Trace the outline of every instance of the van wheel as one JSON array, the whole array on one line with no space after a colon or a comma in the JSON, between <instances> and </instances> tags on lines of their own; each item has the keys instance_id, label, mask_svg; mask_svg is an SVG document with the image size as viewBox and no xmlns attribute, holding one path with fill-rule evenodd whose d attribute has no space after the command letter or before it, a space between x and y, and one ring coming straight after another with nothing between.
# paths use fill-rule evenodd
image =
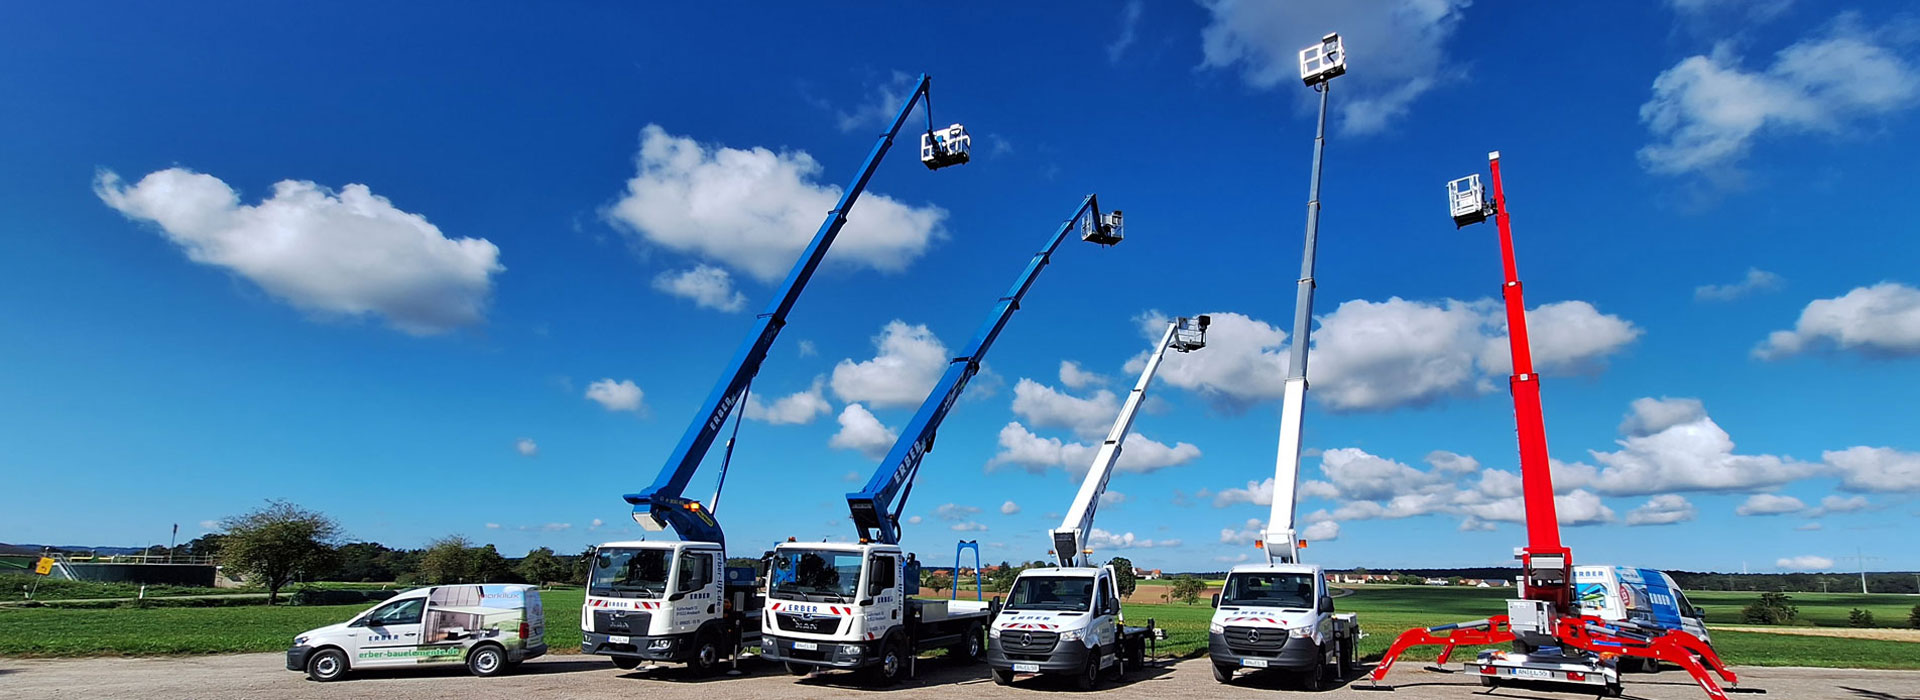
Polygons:
<instances>
[{"instance_id":1,"label":"van wheel","mask_svg":"<svg viewBox=\"0 0 1920 700\"><path fill-rule=\"evenodd\" d=\"M695 651L688 661L689 667L697 675L710 675L717 671L720 661L721 652L715 635L711 633L700 633L695 640Z\"/></svg>"},{"instance_id":2,"label":"van wheel","mask_svg":"<svg viewBox=\"0 0 1920 700\"><path fill-rule=\"evenodd\" d=\"M1217 663L1212 664L1214 678L1217 682L1224 683L1230 682L1233 677L1236 667L1232 665Z\"/></svg>"},{"instance_id":3,"label":"van wheel","mask_svg":"<svg viewBox=\"0 0 1920 700\"><path fill-rule=\"evenodd\" d=\"M995 668L991 670L991 676L993 681L996 685L1005 686L1010 685L1013 681L1015 677L1015 672L1009 669L1004 670Z\"/></svg>"},{"instance_id":4,"label":"van wheel","mask_svg":"<svg viewBox=\"0 0 1920 700\"><path fill-rule=\"evenodd\" d=\"M948 649L947 655L951 660L962 663L970 663L979 659L983 651L982 643L983 629L981 625L976 624L969 627L965 633L963 640Z\"/></svg>"},{"instance_id":5,"label":"van wheel","mask_svg":"<svg viewBox=\"0 0 1920 700\"><path fill-rule=\"evenodd\" d=\"M339 680L345 676L348 669L346 654L337 649L328 648L318 651L309 657L306 668L308 676L311 680L322 682L329 682Z\"/></svg>"},{"instance_id":6,"label":"van wheel","mask_svg":"<svg viewBox=\"0 0 1920 700\"><path fill-rule=\"evenodd\" d=\"M469 672L476 677L488 677L500 675L506 668L506 656L504 652L499 646L488 644L476 647L468 654L466 665Z\"/></svg>"},{"instance_id":7,"label":"van wheel","mask_svg":"<svg viewBox=\"0 0 1920 700\"><path fill-rule=\"evenodd\" d=\"M632 670L638 668L641 663L641 659L635 657L613 656L611 659L614 666L622 670Z\"/></svg>"},{"instance_id":8,"label":"van wheel","mask_svg":"<svg viewBox=\"0 0 1920 700\"><path fill-rule=\"evenodd\" d=\"M1299 673L1299 683L1302 690L1310 692L1318 692L1324 690L1326 684L1324 680L1329 669L1329 665L1324 660L1324 649L1316 645L1312 654L1315 664Z\"/></svg>"}]
</instances>

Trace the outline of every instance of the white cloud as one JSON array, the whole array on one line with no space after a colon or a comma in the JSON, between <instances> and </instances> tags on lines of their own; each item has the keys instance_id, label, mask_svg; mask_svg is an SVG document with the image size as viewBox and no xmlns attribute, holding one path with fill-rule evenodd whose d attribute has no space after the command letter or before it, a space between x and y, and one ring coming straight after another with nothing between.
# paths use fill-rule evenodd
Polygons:
<instances>
[{"instance_id":1,"label":"white cloud","mask_svg":"<svg viewBox=\"0 0 1920 700\"><path fill-rule=\"evenodd\" d=\"M1616 443L1623 449L1612 452L1589 451L1602 466L1597 470L1578 465L1587 474L1581 480L1597 491L1610 495L1638 495L1691 491L1751 491L1772 487L1816 473L1818 466L1771 455L1735 455L1732 438L1707 415L1696 399L1638 399L1621 427L1627 434Z\"/></svg>"},{"instance_id":2,"label":"white cloud","mask_svg":"<svg viewBox=\"0 0 1920 700\"><path fill-rule=\"evenodd\" d=\"M1736 508L1736 514L1741 516L1776 515L1801 512L1807 507L1800 499L1790 496L1761 493L1752 495L1741 505Z\"/></svg>"},{"instance_id":3,"label":"white cloud","mask_svg":"<svg viewBox=\"0 0 1920 700\"><path fill-rule=\"evenodd\" d=\"M596 530L606 524L602 519L595 518L590 521L589 530Z\"/></svg>"},{"instance_id":4,"label":"white cloud","mask_svg":"<svg viewBox=\"0 0 1920 700\"><path fill-rule=\"evenodd\" d=\"M1235 555L1218 555L1213 558L1214 562L1232 564L1243 563L1249 561L1251 557L1245 553L1240 553Z\"/></svg>"},{"instance_id":5,"label":"white cloud","mask_svg":"<svg viewBox=\"0 0 1920 700\"><path fill-rule=\"evenodd\" d=\"M1057 427L1070 429L1083 439L1099 439L1105 436L1119 409L1120 402L1113 392L1102 389L1089 398L1075 397L1029 379L1022 378L1016 383L1012 411L1037 427Z\"/></svg>"},{"instance_id":6,"label":"white cloud","mask_svg":"<svg viewBox=\"0 0 1920 700\"><path fill-rule=\"evenodd\" d=\"M976 522L963 522L952 525L950 529L957 532L987 531L989 529L986 525Z\"/></svg>"},{"instance_id":7,"label":"white cloud","mask_svg":"<svg viewBox=\"0 0 1920 700\"><path fill-rule=\"evenodd\" d=\"M1107 46L1108 57L1110 62L1117 63L1125 53L1126 49L1134 43L1138 26L1144 7L1144 0L1129 0L1122 9L1121 18L1121 31L1115 41Z\"/></svg>"},{"instance_id":8,"label":"white cloud","mask_svg":"<svg viewBox=\"0 0 1920 700\"><path fill-rule=\"evenodd\" d=\"M1071 360L1063 360L1060 365L1059 372L1059 379L1061 383L1069 388L1077 390L1083 389L1093 386L1106 384L1110 379L1102 375L1084 370L1078 363Z\"/></svg>"},{"instance_id":9,"label":"white cloud","mask_svg":"<svg viewBox=\"0 0 1920 700\"><path fill-rule=\"evenodd\" d=\"M522 526L518 528L524 531L557 532L563 532L571 529L573 524L567 523L547 523L539 526Z\"/></svg>"},{"instance_id":10,"label":"white cloud","mask_svg":"<svg viewBox=\"0 0 1920 700\"><path fill-rule=\"evenodd\" d=\"M1356 448L1340 448L1326 451L1322 457L1321 470L1345 498L1355 500L1382 500L1405 494L1416 492L1441 483L1441 478L1432 473L1422 471L1402 463L1373 455Z\"/></svg>"},{"instance_id":11,"label":"white cloud","mask_svg":"<svg viewBox=\"0 0 1920 700\"><path fill-rule=\"evenodd\" d=\"M1920 290L1896 282L1883 282L1874 286L1857 288L1840 297L1813 300L1803 310L1793 330L1775 331L1752 351L1755 357L1770 360L1789 356L1825 344L1874 356L1908 356L1920 354Z\"/></svg>"},{"instance_id":12,"label":"white cloud","mask_svg":"<svg viewBox=\"0 0 1920 700\"><path fill-rule=\"evenodd\" d=\"M1340 526L1338 522L1326 520L1312 523L1302 532L1302 538L1311 542L1325 542L1337 540L1340 532Z\"/></svg>"},{"instance_id":13,"label":"white cloud","mask_svg":"<svg viewBox=\"0 0 1920 700\"><path fill-rule=\"evenodd\" d=\"M1862 496L1841 497L1836 495L1829 495L1822 499L1819 507L1809 513L1809 517L1817 517L1828 514L1857 512L1869 509L1872 505L1866 497Z\"/></svg>"},{"instance_id":14,"label":"white cloud","mask_svg":"<svg viewBox=\"0 0 1920 700\"><path fill-rule=\"evenodd\" d=\"M520 455L530 457L537 455L539 449L536 442L530 438L519 438L515 444L515 449Z\"/></svg>"},{"instance_id":15,"label":"white cloud","mask_svg":"<svg viewBox=\"0 0 1920 700\"><path fill-rule=\"evenodd\" d=\"M336 193L313 182L286 180L274 184L272 196L255 205L242 204L237 193L219 178L177 167L154 172L129 187L112 171L100 171L93 188L100 200L133 220L151 221L194 262L221 267L253 282L270 295L309 312L345 316L380 315L394 328L413 335L437 334L481 322L492 288L492 275L504 271L496 245L482 238L449 238L423 216L401 210L363 184L349 184Z\"/></svg>"},{"instance_id":16,"label":"white cloud","mask_svg":"<svg viewBox=\"0 0 1920 700\"><path fill-rule=\"evenodd\" d=\"M936 508L934 515L942 520L953 521L963 521L982 511L979 507L961 505L956 503L946 503Z\"/></svg>"},{"instance_id":17,"label":"white cloud","mask_svg":"<svg viewBox=\"0 0 1920 700\"><path fill-rule=\"evenodd\" d=\"M1703 403L1695 398L1684 398L1662 397L1658 399L1643 397L1631 402L1629 411L1617 429L1621 434L1631 436L1643 436L1656 434L1674 426L1696 422L1707 417Z\"/></svg>"},{"instance_id":18,"label":"white cloud","mask_svg":"<svg viewBox=\"0 0 1920 700\"><path fill-rule=\"evenodd\" d=\"M1570 526L1593 525L1613 521L1615 517L1614 511L1605 505L1597 494L1583 489L1578 489L1555 497L1557 519L1561 525ZM1525 523L1526 508L1523 497L1515 497L1487 503L1461 506L1462 511L1483 521Z\"/></svg>"},{"instance_id":19,"label":"white cloud","mask_svg":"<svg viewBox=\"0 0 1920 700\"><path fill-rule=\"evenodd\" d=\"M1117 505L1125 502L1127 499L1126 493L1109 490L1101 494L1099 500L1101 505L1106 506Z\"/></svg>"},{"instance_id":20,"label":"white cloud","mask_svg":"<svg viewBox=\"0 0 1920 700\"><path fill-rule=\"evenodd\" d=\"M1247 519L1241 528L1223 528L1220 532L1220 543L1225 544L1250 544L1255 541L1263 539L1265 535L1264 521L1257 519Z\"/></svg>"},{"instance_id":21,"label":"white cloud","mask_svg":"<svg viewBox=\"0 0 1920 700\"><path fill-rule=\"evenodd\" d=\"M1755 267L1750 267L1741 281L1728 284L1709 284L1695 287L1694 296L1696 301L1732 301L1757 292L1776 289L1781 285L1781 276Z\"/></svg>"},{"instance_id":22,"label":"white cloud","mask_svg":"<svg viewBox=\"0 0 1920 700\"><path fill-rule=\"evenodd\" d=\"M1776 566L1782 570L1797 571L1818 571L1830 569L1834 564L1833 560L1828 558L1814 555L1804 555L1800 556L1780 558L1776 562Z\"/></svg>"},{"instance_id":23,"label":"white cloud","mask_svg":"<svg viewBox=\"0 0 1920 700\"><path fill-rule=\"evenodd\" d=\"M849 403L837 417L840 428L829 440L829 447L856 451L870 459L879 459L885 456L897 437L897 431L882 424L873 414L859 403Z\"/></svg>"},{"instance_id":24,"label":"white cloud","mask_svg":"<svg viewBox=\"0 0 1920 700\"><path fill-rule=\"evenodd\" d=\"M494 530L501 529L502 526L498 523L489 522L484 524L487 529Z\"/></svg>"},{"instance_id":25,"label":"white cloud","mask_svg":"<svg viewBox=\"0 0 1920 700\"><path fill-rule=\"evenodd\" d=\"M1235 412L1240 411L1259 401L1274 399L1281 396L1286 370L1284 341L1288 335L1273 326L1237 313L1212 313L1205 351L1193 353L1168 353L1156 375L1162 383L1196 392L1207 398L1219 409ZM1162 337L1169 319L1155 310L1137 317L1145 336L1155 341ZM1142 371L1150 350L1144 350L1128 363L1125 369L1132 374Z\"/></svg>"},{"instance_id":26,"label":"white cloud","mask_svg":"<svg viewBox=\"0 0 1920 700\"><path fill-rule=\"evenodd\" d=\"M1746 70L1731 41L1720 42L1709 55L1690 56L1659 75L1653 82L1651 99L1641 107L1641 118L1657 140L1638 151L1644 168L1660 175L1729 170L1748 154L1758 137L1842 132L1854 121L1893 113L1912 104L1920 93L1920 71L1849 16L1842 16L1825 35L1801 40L1776 54L1772 64L1763 70Z\"/></svg>"},{"instance_id":27,"label":"white cloud","mask_svg":"<svg viewBox=\"0 0 1920 700\"><path fill-rule=\"evenodd\" d=\"M1407 115L1414 100L1438 85L1462 77L1465 71L1453 66L1444 48L1471 0L1343 0L1339 2L1264 2L1237 0L1201 0L1210 13L1210 22L1202 31L1203 67L1238 68L1247 84L1265 89L1282 85L1302 93L1309 92L1298 83L1298 51L1318 42L1327 31L1338 31L1353 54L1353 72L1336 80L1343 96L1333 100L1338 109L1337 128L1346 133L1363 134L1378 131Z\"/></svg>"},{"instance_id":28,"label":"white cloud","mask_svg":"<svg viewBox=\"0 0 1920 700\"><path fill-rule=\"evenodd\" d=\"M625 193L605 212L608 218L635 234L639 241L727 265L764 282L773 282L786 272L843 192L838 186L816 182L823 168L806 152L775 152L761 147L747 150L701 144L690 138L673 136L657 125L644 127L635 177L628 181ZM935 206L913 207L878 193L867 192L858 200L827 258L828 262L868 267L884 272L900 272L923 254L932 242L943 237L947 211Z\"/></svg>"},{"instance_id":29,"label":"white cloud","mask_svg":"<svg viewBox=\"0 0 1920 700\"><path fill-rule=\"evenodd\" d=\"M908 518L907 521L910 524L919 524L924 521L924 517L917 515Z\"/></svg>"},{"instance_id":30,"label":"white cloud","mask_svg":"<svg viewBox=\"0 0 1920 700\"><path fill-rule=\"evenodd\" d=\"M1010 515L1019 513L1021 509L1013 500L1006 500L1000 507L1000 512L1005 515Z\"/></svg>"},{"instance_id":31,"label":"white cloud","mask_svg":"<svg viewBox=\"0 0 1920 700\"><path fill-rule=\"evenodd\" d=\"M886 80L868 85L866 97L851 110L836 110L837 124L842 132L852 132L862 128L870 128L883 131L890 126L900 107L918 86L915 76L895 69Z\"/></svg>"},{"instance_id":32,"label":"white cloud","mask_svg":"<svg viewBox=\"0 0 1920 700\"><path fill-rule=\"evenodd\" d=\"M1818 522L1808 522L1794 528L1797 531L1818 531L1822 529L1822 524Z\"/></svg>"},{"instance_id":33,"label":"white cloud","mask_svg":"<svg viewBox=\"0 0 1920 700\"><path fill-rule=\"evenodd\" d=\"M1067 443L1059 439L1035 435L1016 420L1003 427L998 436L999 452L986 464L989 469L1004 465L1015 465L1033 473L1039 473L1056 466L1077 478L1086 473L1098 451L1098 446L1079 443ZM1170 446L1153 440L1139 433L1129 433L1122 443L1121 453L1114 467L1117 472L1147 473L1193 461L1201 456L1200 449L1190 443L1180 442Z\"/></svg>"},{"instance_id":34,"label":"white cloud","mask_svg":"<svg viewBox=\"0 0 1920 700\"><path fill-rule=\"evenodd\" d=\"M761 401L758 394L749 394L744 410L744 418L780 425L797 425L810 423L817 417L832 414L831 404L824 398L824 379L816 377L809 389L781 397L768 404Z\"/></svg>"},{"instance_id":35,"label":"white cloud","mask_svg":"<svg viewBox=\"0 0 1920 700\"><path fill-rule=\"evenodd\" d=\"M1842 477L1841 489L1846 491L1875 493L1920 492L1920 453L1905 452L1887 447L1875 448L1856 446L1844 450L1823 452L1823 461Z\"/></svg>"},{"instance_id":36,"label":"white cloud","mask_svg":"<svg viewBox=\"0 0 1920 700\"><path fill-rule=\"evenodd\" d=\"M737 312L745 307L747 300L744 294L734 289L730 272L722 268L704 264L700 264L687 270L662 272L652 281L652 287L657 291L691 300L698 307L727 312Z\"/></svg>"},{"instance_id":37,"label":"white cloud","mask_svg":"<svg viewBox=\"0 0 1920 700\"><path fill-rule=\"evenodd\" d=\"M809 357L816 356L818 352L816 345L812 340L798 340L797 351L800 357Z\"/></svg>"},{"instance_id":38,"label":"white cloud","mask_svg":"<svg viewBox=\"0 0 1920 700\"><path fill-rule=\"evenodd\" d=\"M1697 510L1688 500L1678 494L1662 494L1653 497L1644 504L1630 511L1626 517L1626 525L1633 526L1666 525L1694 520L1697 515Z\"/></svg>"},{"instance_id":39,"label":"white cloud","mask_svg":"<svg viewBox=\"0 0 1920 700\"><path fill-rule=\"evenodd\" d=\"M1178 539L1169 539L1157 540L1136 537L1133 532L1115 534L1095 527L1087 537L1087 546L1096 549L1169 548L1181 546L1182 541Z\"/></svg>"},{"instance_id":40,"label":"white cloud","mask_svg":"<svg viewBox=\"0 0 1920 700\"><path fill-rule=\"evenodd\" d=\"M951 357L946 346L924 325L911 325L897 319L888 323L872 341L879 351L873 359L858 362L843 358L832 372L831 386L837 397L846 402L862 401L883 407L916 406L922 402L950 363Z\"/></svg>"},{"instance_id":41,"label":"white cloud","mask_svg":"<svg viewBox=\"0 0 1920 700\"><path fill-rule=\"evenodd\" d=\"M221 529L218 521L214 520L204 520L199 522L199 525L202 530L209 531L217 531Z\"/></svg>"},{"instance_id":42,"label":"white cloud","mask_svg":"<svg viewBox=\"0 0 1920 700\"><path fill-rule=\"evenodd\" d=\"M1703 19L1709 16L1731 15L1736 19L1758 21L1769 19L1776 16L1790 7L1794 0L1669 0L1669 4L1678 12L1693 19Z\"/></svg>"},{"instance_id":43,"label":"white cloud","mask_svg":"<svg viewBox=\"0 0 1920 700\"><path fill-rule=\"evenodd\" d=\"M1436 473L1457 475L1464 474L1470 474L1480 470L1480 461L1470 456L1462 455L1445 450L1433 450L1423 460L1433 467Z\"/></svg>"},{"instance_id":44,"label":"white cloud","mask_svg":"<svg viewBox=\"0 0 1920 700\"><path fill-rule=\"evenodd\" d=\"M644 392L631 380L625 379L616 381L611 378L604 378L590 384L585 394L586 398L601 404L607 411L621 411L638 412L642 409Z\"/></svg>"}]
</instances>

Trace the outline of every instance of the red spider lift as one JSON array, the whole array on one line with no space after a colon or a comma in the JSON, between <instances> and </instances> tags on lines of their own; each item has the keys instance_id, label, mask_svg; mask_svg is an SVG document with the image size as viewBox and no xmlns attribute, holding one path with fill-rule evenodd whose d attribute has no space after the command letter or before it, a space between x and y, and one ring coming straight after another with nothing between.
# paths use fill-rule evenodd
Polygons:
<instances>
[{"instance_id":1,"label":"red spider lift","mask_svg":"<svg viewBox=\"0 0 1920 700\"><path fill-rule=\"evenodd\" d=\"M1573 602L1571 551L1560 541L1540 396L1539 377L1532 368L1522 294L1502 186L1499 153L1489 153L1493 199L1487 202L1477 173L1448 183L1450 204L1457 228L1492 218L1496 220L1504 266L1503 294L1508 322L1513 370L1509 387L1514 400L1529 545L1515 551L1522 566L1521 597L1507 601L1507 614L1474 621L1403 631L1371 672L1369 685L1352 686L1364 690L1393 690L1380 683L1401 654L1413 646L1438 645L1444 647L1431 670L1452 673L1442 667L1457 647L1512 645L1513 651L1485 650L1463 665L1489 687L1528 681L1589 686L1612 698L1622 693L1616 661L1622 657L1654 659L1682 667L1711 699L1726 700L1726 691L1759 693L1765 690L1737 688L1738 679L1706 644L1688 633L1581 615ZM1729 685L1724 691L1713 676Z\"/></svg>"}]
</instances>

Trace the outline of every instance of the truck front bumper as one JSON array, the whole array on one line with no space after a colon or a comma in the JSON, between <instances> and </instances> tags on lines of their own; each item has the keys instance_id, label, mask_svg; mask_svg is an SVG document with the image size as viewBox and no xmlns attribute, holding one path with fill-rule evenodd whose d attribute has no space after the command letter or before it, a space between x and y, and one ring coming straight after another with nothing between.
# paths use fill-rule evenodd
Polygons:
<instances>
[{"instance_id":1,"label":"truck front bumper","mask_svg":"<svg viewBox=\"0 0 1920 700\"><path fill-rule=\"evenodd\" d=\"M1012 670L1018 672L1059 673L1076 673L1084 670L1092 651L1079 641L1057 643L1051 651L1045 654L1010 654L990 639L986 657L988 665L997 670Z\"/></svg>"},{"instance_id":2,"label":"truck front bumper","mask_svg":"<svg viewBox=\"0 0 1920 700\"><path fill-rule=\"evenodd\" d=\"M1209 655L1214 663L1237 665L1246 668L1269 668L1293 670L1317 669L1322 660L1321 647L1315 644L1311 638L1289 637L1277 653L1263 653L1232 649L1221 634L1209 633ZM1283 630L1275 630L1282 635L1287 633Z\"/></svg>"},{"instance_id":3,"label":"truck front bumper","mask_svg":"<svg viewBox=\"0 0 1920 700\"><path fill-rule=\"evenodd\" d=\"M693 655L692 634L652 636L630 635L612 635L593 632L583 632L582 653L630 657L653 661L684 662Z\"/></svg>"},{"instance_id":4,"label":"truck front bumper","mask_svg":"<svg viewBox=\"0 0 1920 700\"><path fill-rule=\"evenodd\" d=\"M286 655L286 670L304 672L309 658L314 651L311 647L300 645L288 649Z\"/></svg>"},{"instance_id":5,"label":"truck front bumper","mask_svg":"<svg viewBox=\"0 0 1920 700\"><path fill-rule=\"evenodd\" d=\"M851 643L801 640L762 634L762 658L776 661L839 669L849 669L862 668L878 662L879 642L855 642ZM804 648L812 644L812 649Z\"/></svg>"}]
</instances>

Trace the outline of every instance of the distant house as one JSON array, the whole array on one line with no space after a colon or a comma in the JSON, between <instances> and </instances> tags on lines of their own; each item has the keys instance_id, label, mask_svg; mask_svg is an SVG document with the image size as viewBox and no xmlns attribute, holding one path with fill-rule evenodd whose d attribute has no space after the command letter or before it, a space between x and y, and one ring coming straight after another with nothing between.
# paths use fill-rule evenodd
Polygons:
<instances>
[{"instance_id":1,"label":"distant house","mask_svg":"<svg viewBox=\"0 0 1920 700\"><path fill-rule=\"evenodd\" d=\"M1438 578L1427 578L1423 580L1424 585L1435 586L1442 586L1449 585L1448 579Z\"/></svg>"},{"instance_id":2,"label":"distant house","mask_svg":"<svg viewBox=\"0 0 1920 700\"><path fill-rule=\"evenodd\" d=\"M1134 570L1134 574L1137 579L1152 580L1160 579L1163 575L1162 570L1158 569L1144 569L1136 567Z\"/></svg>"}]
</instances>

